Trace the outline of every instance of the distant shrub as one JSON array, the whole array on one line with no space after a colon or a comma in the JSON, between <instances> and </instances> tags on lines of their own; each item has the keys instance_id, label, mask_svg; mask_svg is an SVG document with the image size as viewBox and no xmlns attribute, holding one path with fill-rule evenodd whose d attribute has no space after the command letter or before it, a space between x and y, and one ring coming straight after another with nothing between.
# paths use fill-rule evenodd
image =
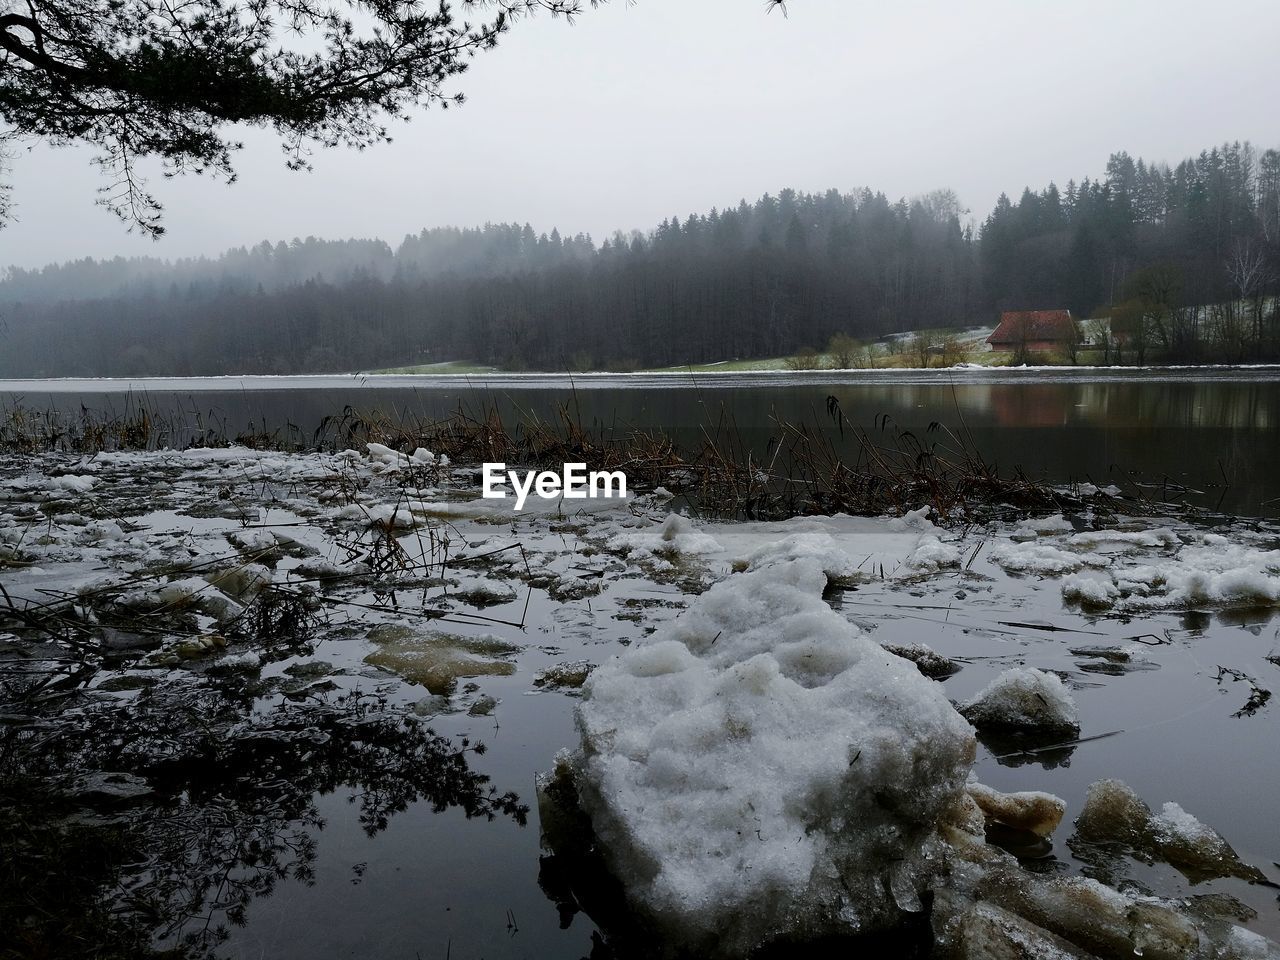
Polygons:
<instances>
[{"instance_id":1,"label":"distant shrub","mask_svg":"<svg viewBox=\"0 0 1280 960\"><path fill-rule=\"evenodd\" d=\"M821 357L816 350L811 347L802 347L792 356L783 360L786 368L792 370L818 370L821 366Z\"/></svg>"}]
</instances>

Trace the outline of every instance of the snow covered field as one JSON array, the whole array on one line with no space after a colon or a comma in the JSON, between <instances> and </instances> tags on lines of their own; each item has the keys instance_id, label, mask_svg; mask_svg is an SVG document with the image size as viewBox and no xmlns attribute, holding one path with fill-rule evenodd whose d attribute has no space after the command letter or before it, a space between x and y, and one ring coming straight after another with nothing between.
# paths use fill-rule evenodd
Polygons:
<instances>
[{"instance_id":1,"label":"snow covered field","mask_svg":"<svg viewBox=\"0 0 1280 960\"><path fill-rule=\"evenodd\" d=\"M326 796L369 791L357 777L316 793L333 826L319 838L320 880L247 905L247 926L228 930L233 950L303 957L319 943L444 943L485 955L581 956L594 922L624 955L628 946L570 869L576 817L585 812L609 871L624 883L626 908L671 944L740 955L764 940L892 929L934 902L932 938L959 956L990 956L995 944L1032 943L1032 955L1276 956L1250 932L1280 934L1274 890L1275 831L1267 808L1279 757L1270 694L1280 651L1280 536L1270 527L1092 514L943 529L922 508L898 518L813 517L766 523L702 523L662 489L619 501L546 503L517 515L508 501L479 501L477 468L376 446L335 454L284 455L241 448L0 459L0 583L5 590L0 637L8 694L19 702L13 677L66 676L52 724L89 703L141 711L166 691L235 699L240 725L277 706L372 691L405 716L454 737L484 738L490 750L469 762L531 804L533 773L546 773L540 807L547 842L538 889L538 824L466 827L473 853L456 846L457 819L412 802L376 831L350 829ZM457 897L414 871L431 858L468 891ZM505 909L518 916L518 938L492 920ZM303 625L282 640L282 610ZM356 861L368 867L368 884L347 876ZM396 850L371 838L397 835Z\"/></svg>"}]
</instances>

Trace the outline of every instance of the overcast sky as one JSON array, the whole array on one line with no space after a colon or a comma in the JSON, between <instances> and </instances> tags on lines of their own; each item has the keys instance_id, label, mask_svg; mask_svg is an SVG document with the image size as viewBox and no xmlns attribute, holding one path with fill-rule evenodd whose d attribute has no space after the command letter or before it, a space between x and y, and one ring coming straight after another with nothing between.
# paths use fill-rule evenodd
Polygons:
<instances>
[{"instance_id":1,"label":"overcast sky","mask_svg":"<svg viewBox=\"0 0 1280 960\"><path fill-rule=\"evenodd\" d=\"M617 0L570 25L546 17L523 22L452 85L470 98L462 109L421 111L388 146L318 153L312 173L289 173L272 138L250 130L236 161L241 180L230 186L203 177L151 182L165 207L169 234L157 243L132 234L94 201L100 181L84 150L37 147L15 158L12 174L20 220L0 232L0 264L29 266L80 257L146 254L177 257L295 236L379 236L393 243L425 226L515 221L603 238L615 229L650 228L664 217L721 207L789 186L806 191L869 186L897 198L948 185L980 220L1000 194L1100 173L1114 150L1171 162L1227 139L1250 139L1259 147L1280 146L1275 96L1280 4L1272 0L1122 0L923 2L852 0L790 0L787 19L759 0Z\"/></svg>"}]
</instances>

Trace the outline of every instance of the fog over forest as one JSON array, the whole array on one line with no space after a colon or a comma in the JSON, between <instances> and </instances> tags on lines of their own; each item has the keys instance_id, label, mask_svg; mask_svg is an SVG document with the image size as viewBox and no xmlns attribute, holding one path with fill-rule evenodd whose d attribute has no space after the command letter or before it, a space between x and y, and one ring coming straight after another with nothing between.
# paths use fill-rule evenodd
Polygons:
<instances>
[{"instance_id":1,"label":"fog over forest","mask_svg":"<svg viewBox=\"0 0 1280 960\"><path fill-rule=\"evenodd\" d=\"M784 189L733 208L669 217L649 232L595 239L517 223L424 230L401 241L304 239L230 250L216 259L88 259L32 270L10 268L0 284L0 375L14 377L340 372L461 359L515 369L626 369L788 354L825 344L836 333L868 340L899 331L993 323L999 311L1068 308L1078 317L1122 313L1163 358L1188 362L1280 359L1280 325L1275 304L1280 275L1280 152L1229 142L1171 166L1113 153L1100 174L1002 196L991 212L968 211L949 189L910 199L893 199L871 189L810 194Z\"/></svg>"}]
</instances>

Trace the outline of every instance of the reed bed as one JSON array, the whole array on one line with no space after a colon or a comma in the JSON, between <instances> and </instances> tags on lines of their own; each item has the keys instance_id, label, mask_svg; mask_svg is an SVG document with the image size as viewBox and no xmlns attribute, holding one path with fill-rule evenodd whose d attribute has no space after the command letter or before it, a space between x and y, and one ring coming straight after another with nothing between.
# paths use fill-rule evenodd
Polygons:
<instances>
[{"instance_id":1,"label":"reed bed","mask_svg":"<svg viewBox=\"0 0 1280 960\"><path fill-rule=\"evenodd\" d=\"M701 428L699 440L681 445L663 431L583 422L570 404L560 406L551 419L522 411L505 418L495 405L474 412L462 407L440 418L349 408L325 418L310 438L293 425L283 430L250 429L232 434L224 424L187 411L160 413L143 400L128 403L123 411L105 414L84 408L72 414L13 407L0 411L0 452L32 456L52 451L88 454L109 450L148 450L171 447L242 445L284 451L359 449L376 442L409 453L421 446L461 467L493 461L524 468L555 468L567 462L584 463L589 470L623 470L632 489L666 488L706 516L758 519L841 512L860 515L901 514L928 504L943 522L964 522L1001 515L1054 511L1080 505L1080 499L1024 476L1021 472L1004 473L984 457L962 424L958 431L934 422L923 436L898 428L888 417L879 417L871 430L850 423L834 397L828 397L825 414L815 414L811 422L772 421L765 449L747 442L729 414Z\"/></svg>"}]
</instances>

